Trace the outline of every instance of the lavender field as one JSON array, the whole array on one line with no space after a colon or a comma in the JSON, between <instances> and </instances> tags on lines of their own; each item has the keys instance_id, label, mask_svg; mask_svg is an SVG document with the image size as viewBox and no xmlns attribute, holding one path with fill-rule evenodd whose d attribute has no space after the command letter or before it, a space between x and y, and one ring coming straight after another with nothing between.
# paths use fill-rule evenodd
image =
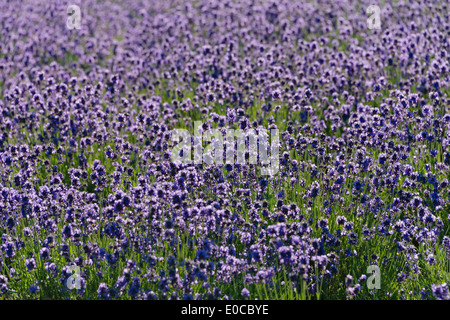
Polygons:
<instances>
[{"instance_id":1,"label":"lavender field","mask_svg":"<svg viewBox=\"0 0 450 320\"><path fill-rule=\"evenodd\" d=\"M450 255L450 1L326 0L231 0L23 1L0 1L0 299L159 300L319 300L449 299ZM244 140L228 139L229 132L245 132Z\"/></svg>"}]
</instances>

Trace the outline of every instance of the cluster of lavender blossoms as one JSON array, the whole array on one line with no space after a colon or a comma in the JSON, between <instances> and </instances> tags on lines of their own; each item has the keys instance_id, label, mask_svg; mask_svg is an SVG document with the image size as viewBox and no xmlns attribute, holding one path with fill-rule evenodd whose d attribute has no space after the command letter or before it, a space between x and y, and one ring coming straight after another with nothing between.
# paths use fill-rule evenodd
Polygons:
<instances>
[{"instance_id":1,"label":"cluster of lavender blossoms","mask_svg":"<svg viewBox=\"0 0 450 320\"><path fill-rule=\"evenodd\" d=\"M0 299L449 299L450 261L450 25L448 1L379 1L381 28L367 28L367 9L373 1L329 0L221 0L187 1L182 0L78 1L32 0L24 3L0 0ZM79 28L67 28L68 5L80 7ZM380 288L368 287L368 267L375 265L380 269ZM243 138L225 139L230 130L246 132ZM180 149L179 132L189 133ZM280 132L277 138L263 136L264 132ZM187 161L173 161L174 153ZM260 159L262 150L270 159ZM269 163L275 167L265 172Z\"/></svg>"}]
</instances>

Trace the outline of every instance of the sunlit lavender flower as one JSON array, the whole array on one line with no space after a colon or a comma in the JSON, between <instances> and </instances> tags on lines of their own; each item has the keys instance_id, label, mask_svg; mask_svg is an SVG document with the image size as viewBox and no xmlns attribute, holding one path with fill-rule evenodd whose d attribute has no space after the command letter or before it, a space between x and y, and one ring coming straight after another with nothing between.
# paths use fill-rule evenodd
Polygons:
<instances>
[{"instance_id":1,"label":"sunlit lavender flower","mask_svg":"<svg viewBox=\"0 0 450 320\"><path fill-rule=\"evenodd\" d=\"M244 298L248 298L250 295L250 293L248 289L244 288L243 288L241 292L241 294Z\"/></svg>"},{"instance_id":2,"label":"sunlit lavender flower","mask_svg":"<svg viewBox=\"0 0 450 320\"><path fill-rule=\"evenodd\" d=\"M444 284L438 285L432 284L432 293L434 297L438 300L448 300L450 299L448 285L447 283L442 283Z\"/></svg>"}]
</instances>

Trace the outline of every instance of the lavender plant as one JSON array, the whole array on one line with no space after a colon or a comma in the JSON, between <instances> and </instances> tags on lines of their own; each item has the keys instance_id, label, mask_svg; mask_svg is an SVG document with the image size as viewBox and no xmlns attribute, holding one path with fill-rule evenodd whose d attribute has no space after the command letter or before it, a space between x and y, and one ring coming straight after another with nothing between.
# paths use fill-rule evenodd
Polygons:
<instances>
[{"instance_id":1,"label":"lavender plant","mask_svg":"<svg viewBox=\"0 0 450 320\"><path fill-rule=\"evenodd\" d=\"M292 0L128 1L35 1L0 1L0 299L431 299L449 299L450 264L450 170L450 25L448 1L383 1L379 4L380 25L368 28L368 7L375 5L371 1L333 0L296 1ZM249 140L225 140L228 130L248 132L279 132L279 138L264 151L270 153L275 144L279 153L274 174L263 174L264 165L255 150L261 151L267 145L254 136L255 149ZM185 143L211 161L195 161L193 152L189 162L173 161L173 150L183 157L173 133L188 132ZM210 131L218 137L202 139ZM377 276L366 270L380 270Z\"/></svg>"}]
</instances>

